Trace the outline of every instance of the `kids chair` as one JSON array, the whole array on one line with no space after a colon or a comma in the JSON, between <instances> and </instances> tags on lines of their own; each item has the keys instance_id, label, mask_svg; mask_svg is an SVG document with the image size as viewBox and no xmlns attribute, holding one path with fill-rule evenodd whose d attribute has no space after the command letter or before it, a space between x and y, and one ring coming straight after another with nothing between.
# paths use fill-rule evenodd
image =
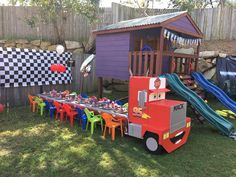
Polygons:
<instances>
[{"instance_id":1,"label":"kids chair","mask_svg":"<svg viewBox=\"0 0 236 177\"><path fill-rule=\"evenodd\" d=\"M82 108L78 108L76 109L78 114L77 119L78 120L82 122L82 129L85 130L86 128L87 121L87 117L84 111L85 110L80 109Z\"/></svg>"},{"instance_id":2,"label":"kids chair","mask_svg":"<svg viewBox=\"0 0 236 177\"><path fill-rule=\"evenodd\" d=\"M34 101L35 97L29 94L28 95L28 99L30 104L30 108L32 112L35 112L37 104L35 100Z\"/></svg>"},{"instance_id":3,"label":"kids chair","mask_svg":"<svg viewBox=\"0 0 236 177\"><path fill-rule=\"evenodd\" d=\"M44 101L46 105L46 110L50 111L49 112L50 118L52 120L53 115L56 109L56 108L53 104L53 102L46 100Z\"/></svg>"},{"instance_id":4,"label":"kids chair","mask_svg":"<svg viewBox=\"0 0 236 177\"><path fill-rule=\"evenodd\" d=\"M120 120L117 120L113 119L112 115L111 115L107 113L102 113L102 117L105 121L104 134L103 132L104 139L106 135L106 129L109 128L109 133L111 128L112 132L112 141L116 140L115 139L115 131L116 127L119 127L120 125L121 135L123 138L123 129L122 122L121 118Z\"/></svg>"},{"instance_id":5,"label":"kids chair","mask_svg":"<svg viewBox=\"0 0 236 177\"><path fill-rule=\"evenodd\" d=\"M121 106L122 104L123 103L119 100L115 100L115 103Z\"/></svg>"},{"instance_id":6,"label":"kids chair","mask_svg":"<svg viewBox=\"0 0 236 177\"><path fill-rule=\"evenodd\" d=\"M128 109L128 103L126 103L122 106L127 109Z\"/></svg>"},{"instance_id":7,"label":"kids chair","mask_svg":"<svg viewBox=\"0 0 236 177\"><path fill-rule=\"evenodd\" d=\"M42 117L46 104L44 102L42 98L36 97L35 96L35 101L37 104L37 111L41 113L40 114Z\"/></svg>"},{"instance_id":8,"label":"kids chair","mask_svg":"<svg viewBox=\"0 0 236 177\"><path fill-rule=\"evenodd\" d=\"M66 104L64 104L63 107L64 111L65 109L66 116L66 120L68 116L70 119L70 126L73 127L74 119L77 115L78 114L77 111L74 110L70 105Z\"/></svg>"},{"instance_id":9,"label":"kids chair","mask_svg":"<svg viewBox=\"0 0 236 177\"><path fill-rule=\"evenodd\" d=\"M83 98L89 98L87 94L86 93L82 93L79 95Z\"/></svg>"},{"instance_id":10,"label":"kids chair","mask_svg":"<svg viewBox=\"0 0 236 177\"><path fill-rule=\"evenodd\" d=\"M58 102L54 101L54 103L53 103L56 108L56 121L58 119L58 115L60 117L60 121L62 122L64 117L65 110L62 108L62 104Z\"/></svg>"},{"instance_id":11,"label":"kids chair","mask_svg":"<svg viewBox=\"0 0 236 177\"><path fill-rule=\"evenodd\" d=\"M87 121L86 129L87 131L89 123L91 123L91 135L93 134L94 130L94 124L95 126L97 122L100 122L101 124L101 128L103 131L103 121L101 116L99 115L94 115L94 112L92 111L90 111L86 108L85 107L84 111L87 117Z\"/></svg>"}]
</instances>

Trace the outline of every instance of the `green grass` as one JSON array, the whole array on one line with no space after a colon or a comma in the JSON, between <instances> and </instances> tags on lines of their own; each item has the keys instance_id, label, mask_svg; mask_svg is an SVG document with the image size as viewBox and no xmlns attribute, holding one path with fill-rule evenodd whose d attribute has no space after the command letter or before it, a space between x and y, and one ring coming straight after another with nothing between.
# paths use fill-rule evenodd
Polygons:
<instances>
[{"instance_id":1,"label":"green grass","mask_svg":"<svg viewBox=\"0 0 236 177\"><path fill-rule=\"evenodd\" d=\"M170 154L152 155L145 151L141 140L129 137L121 138L118 133L114 142L111 142L109 134L106 139L102 138L100 128L96 129L95 134L92 136L87 132L82 131L77 125L72 128L69 127L69 123L65 123L61 124L57 121L52 121L47 117L41 117L37 114L30 112L28 107L11 108L9 113L4 113L0 114L0 176L72 176L136 176L178 176L182 177L187 176L194 176L198 177L203 176L222 177L227 176L236 176L236 142L229 138L222 136L215 128L210 126L207 122L202 125L193 120L192 129L187 144ZM219 107L213 102L214 106ZM232 122L236 125L236 121Z\"/></svg>"}]
</instances>

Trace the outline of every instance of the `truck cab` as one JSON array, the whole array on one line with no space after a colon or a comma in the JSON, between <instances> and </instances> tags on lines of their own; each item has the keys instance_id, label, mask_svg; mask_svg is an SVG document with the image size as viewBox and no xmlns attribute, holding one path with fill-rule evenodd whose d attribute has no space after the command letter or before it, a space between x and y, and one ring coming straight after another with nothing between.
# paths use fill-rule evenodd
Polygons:
<instances>
[{"instance_id":1,"label":"truck cab","mask_svg":"<svg viewBox=\"0 0 236 177\"><path fill-rule=\"evenodd\" d=\"M144 143L147 150L151 152L156 153L160 152L163 148L169 153L173 151L181 146L186 143L188 137L190 132L191 119L186 116L187 103L182 101L172 100L166 100L166 93L169 91L166 87L166 78L156 77L132 76L130 79L129 93L128 124L128 135L139 138L144 140Z\"/></svg>"}]
</instances>

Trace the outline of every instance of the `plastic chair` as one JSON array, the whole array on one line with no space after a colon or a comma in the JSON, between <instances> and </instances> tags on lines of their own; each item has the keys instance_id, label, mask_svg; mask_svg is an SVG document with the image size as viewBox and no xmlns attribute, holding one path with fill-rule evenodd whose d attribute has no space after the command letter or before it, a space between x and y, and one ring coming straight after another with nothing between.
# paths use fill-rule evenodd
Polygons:
<instances>
[{"instance_id":1,"label":"plastic chair","mask_svg":"<svg viewBox=\"0 0 236 177\"><path fill-rule=\"evenodd\" d=\"M46 111L47 109L49 111L50 119L52 120L53 115L56 109L56 108L53 104L53 102L46 100L44 101L46 105L45 109L46 107Z\"/></svg>"},{"instance_id":2,"label":"plastic chair","mask_svg":"<svg viewBox=\"0 0 236 177\"><path fill-rule=\"evenodd\" d=\"M153 51L152 47L151 47L148 45L146 43L142 49L142 51Z\"/></svg>"},{"instance_id":3,"label":"plastic chair","mask_svg":"<svg viewBox=\"0 0 236 177\"><path fill-rule=\"evenodd\" d=\"M76 111L69 105L68 104L64 104L63 106L63 110L64 109L66 114L66 118L69 117L70 119L70 126L73 127L74 119L77 115L78 114L77 111Z\"/></svg>"},{"instance_id":4,"label":"plastic chair","mask_svg":"<svg viewBox=\"0 0 236 177\"><path fill-rule=\"evenodd\" d=\"M56 121L58 118L59 115L60 117L60 121L62 122L64 118L65 111L62 107L62 104L56 101L53 102L55 103L53 103L56 108Z\"/></svg>"},{"instance_id":5,"label":"plastic chair","mask_svg":"<svg viewBox=\"0 0 236 177\"><path fill-rule=\"evenodd\" d=\"M35 96L35 101L37 104L37 111L40 112L41 117L43 115L46 104L44 102L42 98L36 97Z\"/></svg>"},{"instance_id":6,"label":"plastic chair","mask_svg":"<svg viewBox=\"0 0 236 177\"><path fill-rule=\"evenodd\" d=\"M28 95L28 99L30 104L30 108L32 112L35 112L37 104L35 100L34 102L35 97L29 94Z\"/></svg>"},{"instance_id":7,"label":"plastic chair","mask_svg":"<svg viewBox=\"0 0 236 177\"><path fill-rule=\"evenodd\" d=\"M121 135L123 138L123 129L122 122L121 118L120 120L113 119L112 115L111 115L107 113L103 113L102 116L102 117L105 121L105 126L103 135L105 139L106 133L106 129L109 128L109 133L111 128L112 132L112 139L114 142L115 138L115 131L116 127L119 127L120 125Z\"/></svg>"},{"instance_id":8,"label":"plastic chair","mask_svg":"<svg viewBox=\"0 0 236 177\"><path fill-rule=\"evenodd\" d=\"M118 100L115 100L115 103L121 106L122 104L122 102Z\"/></svg>"},{"instance_id":9,"label":"plastic chair","mask_svg":"<svg viewBox=\"0 0 236 177\"><path fill-rule=\"evenodd\" d=\"M128 109L128 103L126 103L122 106L127 109Z\"/></svg>"},{"instance_id":10,"label":"plastic chair","mask_svg":"<svg viewBox=\"0 0 236 177\"><path fill-rule=\"evenodd\" d=\"M82 93L79 95L83 98L89 98L89 97L86 93Z\"/></svg>"},{"instance_id":11,"label":"plastic chair","mask_svg":"<svg viewBox=\"0 0 236 177\"><path fill-rule=\"evenodd\" d=\"M84 111L87 117L87 121L86 129L87 131L89 123L91 123L91 134L93 134L94 130L94 124L95 126L97 122L100 122L101 124L101 128L103 131L103 121L101 115L94 115L94 112L93 111L89 111L86 107L84 110Z\"/></svg>"},{"instance_id":12,"label":"plastic chair","mask_svg":"<svg viewBox=\"0 0 236 177\"><path fill-rule=\"evenodd\" d=\"M78 108L76 109L78 114L77 119L82 122L82 129L85 130L86 128L87 121L87 117L84 111L85 110L80 109L82 108Z\"/></svg>"}]
</instances>

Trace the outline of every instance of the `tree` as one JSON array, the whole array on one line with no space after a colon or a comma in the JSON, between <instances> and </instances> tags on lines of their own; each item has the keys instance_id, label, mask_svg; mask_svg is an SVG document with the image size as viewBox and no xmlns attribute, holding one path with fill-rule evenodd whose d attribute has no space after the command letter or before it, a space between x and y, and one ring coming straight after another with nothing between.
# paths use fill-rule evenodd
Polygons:
<instances>
[{"instance_id":1,"label":"tree","mask_svg":"<svg viewBox=\"0 0 236 177\"><path fill-rule=\"evenodd\" d=\"M236 0L220 0L219 5L220 6L225 6L234 7L235 9L236 5Z\"/></svg>"},{"instance_id":2,"label":"tree","mask_svg":"<svg viewBox=\"0 0 236 177\"><path fill-rule=\"evenodd\" d=\"M214 8L212 7L222 6L220 7L230 6L234 6L235 4L234 0L170 0L170 2L169 6L173 6L174 8L178 8L182 10L192 11L192 10L196 8L200 9L208 7L208 6Z\"/></svg>"},{"instance_id":3,"label":"tree","mask_svg":"<svg viewBox=\"0 0 236 177\"><path fill-rule=\"evenodd\" d=\"M201 9L206 7L210 5L212 8L213 6L213 0L170 0L170 4L168 5L172 6L171 5L175 8L179 8L180 10L184 10L191 11L196 8Z\"/></svg>"},{"instance_id":4,"label":"tree","mask_svg":"<svg viewBox=\"0 0 236 177\"><path fill-rule=\"evenodd\" d=\"M13 6L17 3L18 3L23 6L29 6L27 5L39 7L40 14L34 16L30 19L27 19L28 24L32 25L30 26L35 26L35 24L39 21L45 22L45 23L49 24L49 23L53 24L53 25L57 40L56 42L65 46L65 24L69 15L72 14L79 14L84 16L88 18L89 22L92 24L96 22L98 9L99 0L9 0L9 4L10 2Z\"/></svg>"}]
</instances>

